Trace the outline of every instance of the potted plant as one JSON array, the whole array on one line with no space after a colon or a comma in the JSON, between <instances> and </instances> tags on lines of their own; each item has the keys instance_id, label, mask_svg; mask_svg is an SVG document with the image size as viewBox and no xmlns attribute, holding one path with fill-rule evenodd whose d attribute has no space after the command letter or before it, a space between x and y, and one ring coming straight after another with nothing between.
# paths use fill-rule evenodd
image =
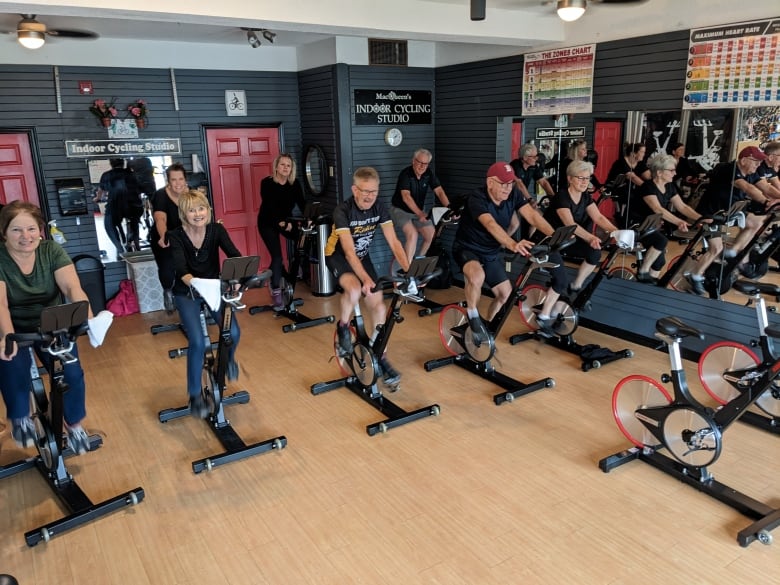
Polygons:
<instances>
[{"instance_id":1,"label":"potted plant","mask_svg":"<svg viewBox=\"0 0 780 585\"><path fill-rule=\"evenodd\" d=\"M110 102L100 99L95 99L89 109L89 111L99 119L104 127L109 127L111 124L111 120L117 116L118 112L117 108L115 106L116 99L112 98Z\"/></svg>"},{"instance_id":2,"label":"potted plant","mask_svg":"<svg viewBox=\"0 0 780 585\"><path fill-rule=\"evenodd\" d=\"M148 111L147 103L142 99L137 99L127 107L128 113L134 118L138 128L144 128L146 124L146 118Z\"/></svg>"}]
</instances>

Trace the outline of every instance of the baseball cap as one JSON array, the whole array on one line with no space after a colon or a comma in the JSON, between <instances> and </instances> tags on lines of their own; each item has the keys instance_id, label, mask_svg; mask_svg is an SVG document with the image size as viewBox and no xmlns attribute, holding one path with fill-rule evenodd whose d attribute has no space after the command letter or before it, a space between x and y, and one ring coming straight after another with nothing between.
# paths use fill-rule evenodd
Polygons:
<instances>
[{"instance_id":1,"label":"baseball cap","mask_svg":"<svg viewBox=\"0 0 780 585\"><path fill-rule=\"evenodd\" d=\"M764 161L767 157L765 153L755 146L749 146L744 148L739 152L738 159L749 157L759 161Z\"/></svg>"},{"instance_id":2,"label":"baseball cap","mask_svg":"<svg viewBox=\"0 0 780 585\"><path fill-rule=\"evenodd\" d=\"M504 161L499 161L490 166L487 172L487 177L493 177L502 183L508 183L517 179L515 174L510 164Z\"/></svg>"}]
</instances>

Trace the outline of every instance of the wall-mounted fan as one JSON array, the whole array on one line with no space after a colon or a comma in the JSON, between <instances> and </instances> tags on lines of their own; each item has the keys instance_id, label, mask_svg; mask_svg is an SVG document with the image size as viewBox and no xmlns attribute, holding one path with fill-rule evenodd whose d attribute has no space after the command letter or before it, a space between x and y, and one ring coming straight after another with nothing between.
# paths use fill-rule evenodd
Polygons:
<instances>
[{"instance_id":1,"label":"wall-mounted fan","mask_svg":"<svg viewBox=\"0 0 780 585\"><path fill-rule=\"evenodd\" d=\"M47 36L62 38L83 39L89 40L98 38L98 34L90 31L75 30L69 29L48 29L46 25L36 20L36 15L22 14L22 18L18 24L16 30L18 42L27 49L37 49L44 45Z\"/></svg>"},{"instance_id":2,"label":"wall-mounted fan","mask_svg":"<svg viewBox=\"0 0 780 585\"><path fill-rule=\"evenodd\" d=\"M560 18L567 21L572 21L583 15L587 7L588 2L596 4L639 4L648 0L541 0L541 5L554 5ZM471 0L471 20L484 20L486 12L486 0Z\"/></svg>"}]
</instances>

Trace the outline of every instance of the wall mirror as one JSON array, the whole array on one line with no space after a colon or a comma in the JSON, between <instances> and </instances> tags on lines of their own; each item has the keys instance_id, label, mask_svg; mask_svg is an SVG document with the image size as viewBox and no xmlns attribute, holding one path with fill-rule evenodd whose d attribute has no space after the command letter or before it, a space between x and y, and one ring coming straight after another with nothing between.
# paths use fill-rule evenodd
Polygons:
<instances>
[{"instance_id":1,"label":"wall mirror","mask_svg":"<svg viewBox=\"0 0 780 585\"><path fill-rule=\"evenodd\" d=\"M697 197L703 193L707 181L702 174L713 169L718 163L732 161L743 147L751 145L762 146L770 141L780 139L780 107L730 108L684 111L656 112L627 112L621 136L630 142L641 142L645 144L647 158L658 152L679 157L680 151L672 152L679 141L685 144L682 154L687 158L688 164L700 170L693 175L695 183L681 186L684 200L695 207ZM536 144L541 153L548 144L544 141L535 139L535 129L551 125L549 119L542 120L500 117L497 121L497 158L509 160L515 158L523 137ZM721 258L711 266L709 273L720 281L717 297L721 300L741 304L745 304L745 297L730 288L730 280L745 277L733 269L729 275L721 274L720 268L731 265ZM752 278L760 278L765 282L775 282L779 279L774 271L777 261L770 257L768 261L764 261ZM689 242L673 240L668 246L662 275ZM627 275L636 271L636 259L630 256L616 260L615 267ZM690 297L688 284L682 276L666 287ZM724 240L727 248L732 246L741 230L737 226L728 229ZM605 156L605 168L609 169L616 156ZM552 155L560 145L556 144L549 150ZM515 129L515 122L521 122L521 128ZM747 260L752 260L753 253L748 255ZM690 270L684 266L682 274ZM636 287L648 285L637 283Z\"/></svg>"},{"instance_id":2,"label":"wall mirror","mask_svg":"<svg viewBox=\"0 0 780 585\"><path fill-rule=\"evenodd\" d=\"M311 145L306 148L304 159L304 165L306 181L308 188L314 195L318 195L324 192L327 184L328 174L327 161L322 149L316 145Z\"/></svg>"}]
</instances>

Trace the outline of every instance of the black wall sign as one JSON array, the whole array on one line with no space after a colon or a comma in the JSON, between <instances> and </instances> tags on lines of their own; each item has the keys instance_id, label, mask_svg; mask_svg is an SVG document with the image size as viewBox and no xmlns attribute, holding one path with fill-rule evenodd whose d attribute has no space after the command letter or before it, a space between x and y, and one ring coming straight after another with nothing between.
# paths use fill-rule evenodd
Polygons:
<instances>
[{"instance_id":1,"label":"black wall sign","mask_svg":"<svg viewBox=\"0 0 780 585\"><path fill-rule=\"evenodd\" d=\"M585 138L585 127L565 127L563 128L537 128L535 135L536 139L546 139L569 138Z\"/></svg>"},{"instance_id":2,"label":"black wall sign","mask_svg":"<svg viewBox=\"0 0 780 585\"><path fill-rule=\"evenodd\" d=\"M420 124L432 124L432 100L430 91L400 90L354 90L354 108L356 125Z\"/></svg>"},{"instance_id":3,"label":"black wall sign","mask_svg":"<svg viewBox=\"0 0 780 585\"><path fill-rule=\"evenodd\" d=\"M65 142L66 158L100 158L130 156L156 156L176 154L181 154L180 138L154 138L152 139L127 139L105 140L69 140Z\"/></svg>"}]
</instances>

